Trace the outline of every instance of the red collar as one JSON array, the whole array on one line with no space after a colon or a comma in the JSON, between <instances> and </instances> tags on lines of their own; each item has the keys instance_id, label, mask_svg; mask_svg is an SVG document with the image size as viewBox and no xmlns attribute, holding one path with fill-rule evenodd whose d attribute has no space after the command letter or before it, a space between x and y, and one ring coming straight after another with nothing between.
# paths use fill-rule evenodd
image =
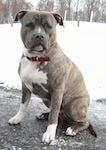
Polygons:
<instances>
[{"instance_id":1,"label":"red collar","mask_svg":"<svg viewBox=\"0 0 106 150\"><path fill-rule=\"evenodd\" d=\"M34 57L29 57L25 56L28 60L33 61L41 62L50 61L50 58L48 56L44 57L36 57L38 56Z\"/></svg>"}]
</instances>

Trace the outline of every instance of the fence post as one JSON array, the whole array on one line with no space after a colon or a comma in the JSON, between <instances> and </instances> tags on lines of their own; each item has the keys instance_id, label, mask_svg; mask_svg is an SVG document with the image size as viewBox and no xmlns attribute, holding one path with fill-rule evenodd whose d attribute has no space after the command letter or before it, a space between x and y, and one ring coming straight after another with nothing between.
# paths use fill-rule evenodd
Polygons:
<instances>
[{"instance_id":1,"label":"fence post","mask_svg":"<svg viewBox=\"0 0 106 150\"><path fill-rule=\"evenodd\" d=\"M12 17L11 15L10 20L11 27L13 27L13 19L14 21L13 16Z\"/></svg>"},{"instance_id":2,"label":"fence post","mask_svg":"<svg viewBox=\"0 0 106 150\"><path fill-rule=\"evenodd\" d=\"M77 25L79 28L80 24L80 16L78 16L77 19Z\"/></svg>"}]
</instances>

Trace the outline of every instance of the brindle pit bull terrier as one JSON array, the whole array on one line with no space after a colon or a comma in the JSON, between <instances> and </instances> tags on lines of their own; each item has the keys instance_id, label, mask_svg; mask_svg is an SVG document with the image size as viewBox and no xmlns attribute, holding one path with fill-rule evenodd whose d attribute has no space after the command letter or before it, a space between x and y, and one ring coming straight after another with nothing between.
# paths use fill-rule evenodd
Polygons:
<instances>
[{"instance_id":1,"label":"brindle pit bull terrier","mask_svg":"<svg viewBox=\"0 0 106 150\"><path fill-rule=\"evenodd\" d=\"M62 18L59 14L55 13L46 12L40 11L28 11L24 10L17 13L15 20L16 21L20 20L22 25L21 32L21 38L24 44L24 49L20 63L19 68L19 73L22 83L22 102L19 110L17 114L9 120L9 124L16 124L20 123L25 114L29 101L31 97L31 93L37 95L42 98L44 102L50 109L48 120L48 126L46 131L43 135L42 141L46 143L50 143L51 141L55 139L56 130L58 122L59 113L60 113L69 119L78 123L74 126L68 127L66 131L66 135L73 136L77 134L78 132L86 129L91 127L86 117L87 111L89 104L90 98L87 90L85 85L83 77L80 71L72 61L64 54L59 46L56 41L56 24L63 26L63 22ZM40 116L36 116L40 119L44 119L48 114L41 114ZM95 137L96 135L95 131L94 133Z\"/></svg>"}]
</instances>

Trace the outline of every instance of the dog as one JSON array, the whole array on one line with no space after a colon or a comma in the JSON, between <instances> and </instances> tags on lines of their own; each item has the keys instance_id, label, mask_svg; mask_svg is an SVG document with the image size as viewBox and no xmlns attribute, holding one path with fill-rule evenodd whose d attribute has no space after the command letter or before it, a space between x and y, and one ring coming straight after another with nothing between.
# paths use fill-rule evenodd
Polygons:
<instances>
[{"instance_id":1,"label":"dog","mask_svg":"<svg viewBox=\"0 0 106 150\"><path fill-rule=\"evenodd\" d=\"M43 11L34 11L22 10L16 14L15 21L20 21L22 25L21 30L21 38L24 45L24 50L21 59L19 67L19 75L22 82L22 103L20 104L20 108L17 114L9 120L9 124L16 124L20 123L25 114L29 101L31 97L31 92L43 99L45 105L50 108L50 112L41 114L36 118L43 119L48 116L48 125L46 131L43 135L42 142L49 143L54 140L58 123L59 114L63 115L71 121L72 119L76 124L76 125L68 127L66 131L66 135L73 136L79 132L88 128L92 126L89 123L86 116L89 104L90 98L84 82L83 76L82 76L81 72L75 64L63 53L56 40L56 25L58 24L63 27L63 20L60 14ZM94 133L95 137L96 135L95 131Z\"/></svg>"}]
</instances>

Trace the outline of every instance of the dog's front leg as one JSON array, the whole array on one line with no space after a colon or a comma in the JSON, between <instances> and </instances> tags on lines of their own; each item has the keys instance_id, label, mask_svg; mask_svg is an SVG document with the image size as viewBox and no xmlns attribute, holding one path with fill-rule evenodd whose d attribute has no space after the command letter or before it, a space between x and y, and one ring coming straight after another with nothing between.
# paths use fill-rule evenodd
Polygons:
<instances>
[{"instance_id":1,"label":"dog's front leg","mask_svg":"<svg viewBox=\"0 0 106 150\"><path fill-rule=\"evenodd\" d=\"M51 104L49 116L49 121L48 119L49 123L49 124L46 131L43 135L42 142L47 143L49 143L55 139L56 130L58 122L58 118L59 114L62 101L63 96L62 92L63 93L61 89L59 89L60 90L56 90L54 93L53 91L53 94L51 98Z\"/></svg>"},{"instance_id":2,"label":"dog's front leg","mask_svg":"<svg viewBox=\"0 0 106 150\"><path fill-rule=\"evenodd\" d=\"M15 116L10 119L9 119L8 123L11 124L17 124L21 122L21 121L24 117L27 107L28 106L31 95L31 93L26 87L23 83L22 85L22 103L20 104L20 108L18 112Z\"/></svg>"}]
</instances>

